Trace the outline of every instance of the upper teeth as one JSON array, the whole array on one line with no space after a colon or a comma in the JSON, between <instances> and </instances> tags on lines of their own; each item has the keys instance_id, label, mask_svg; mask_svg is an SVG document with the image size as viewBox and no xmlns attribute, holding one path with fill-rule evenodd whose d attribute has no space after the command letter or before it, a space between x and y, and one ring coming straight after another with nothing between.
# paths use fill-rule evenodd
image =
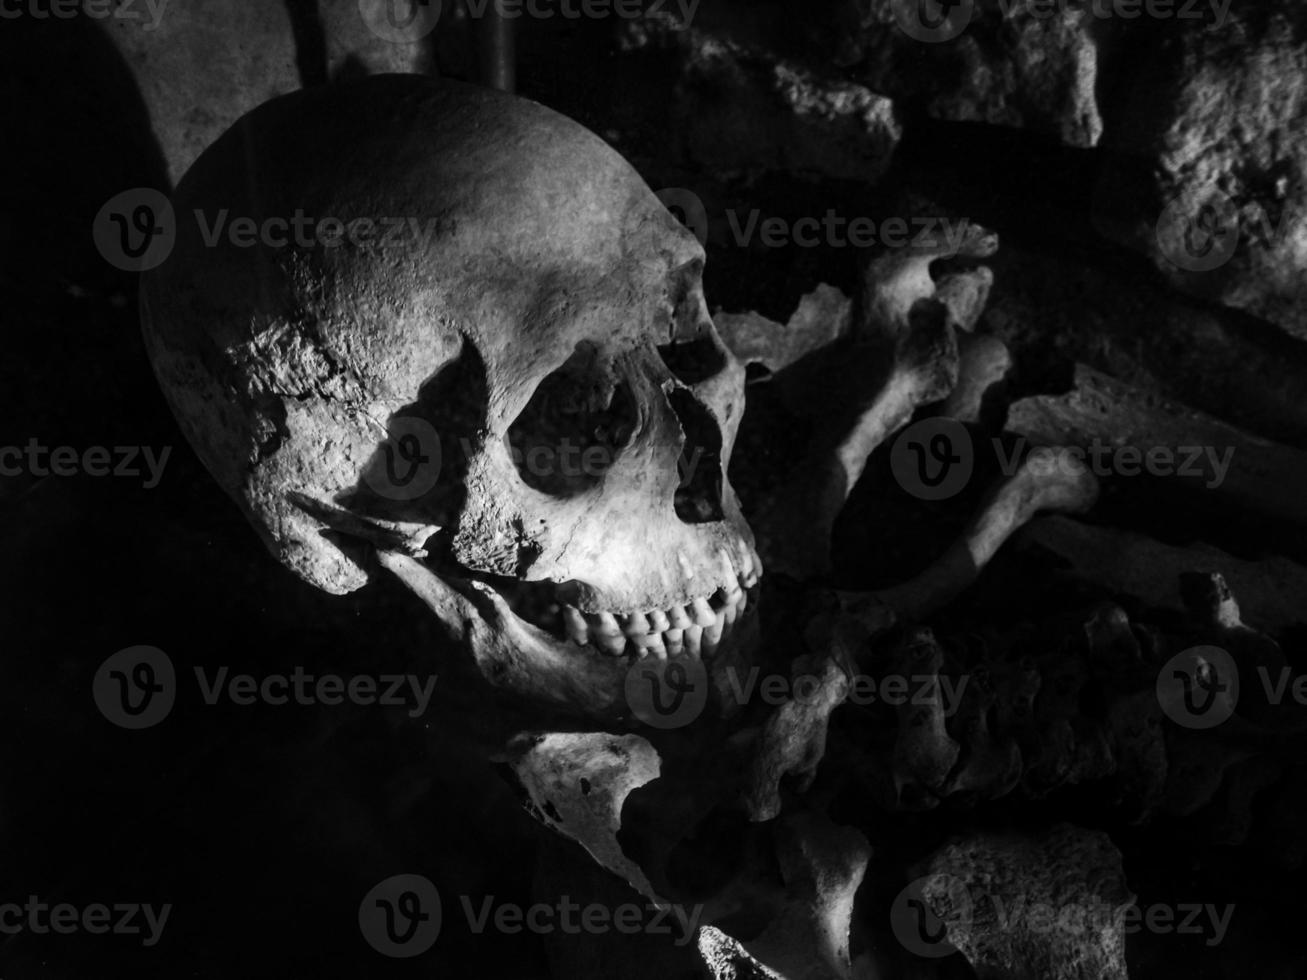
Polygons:
<instances>
[{"instance_id":1,"label":"upper teeth","mask_svg":"<svg viewBox=\"0 0 1307 980\"><path fill-rule=\"evenodd\" d=\"M580 645L590 645L607 654L665 658L686 655L697 657L713 655L750 604L746 590L756 587L762 569L751 548L741 544L734 563L724 548L720 555L721 568L717 575L704 575L706 590L713 590L683 603L649 610L583 612L576 603L574 583L552 588L551 594L543 594L539 588L514 587L514 583L496 584L509 598L513 611L533 624Z\"/></svg>"},{"instance_id":2,"label":"upper teeth","mask_svg":"<svg viewBox=\"0 0 1307 980\"><path fill-rule=\"evenodd\" d=\"M721 590L710 599L700 597L683 606L677 606L664 610L618 615L608 612L583 614L574 606L566 605L561 608L561 620L566 637L580 645L590 644L609 654L633 653L638 656L674 657L686 654L697 657L713 654L724 637L747 607L747 595L741 587L728 592Z\"/></svg>"},{"instance_id":3,"label":"upper teeth","mask_svg":"<svg viewBox=\"0 0 1307 980\"><path fill-rule=\"evenodd\" d=\"M574 605L561 605L558 619L565 637L580 645L590 644L611 655L631 654L641 657L652 655L659 658L677 657L686 654L696 657L712 655L748 606L746 590L756 585L759 575L754 558L745 550L738 575L725 560L730 573L725 579L729 584L709 595L697 597L685 604L663 609L617 614L610 612L583 613Z\"/></svg>"}]
</instances>

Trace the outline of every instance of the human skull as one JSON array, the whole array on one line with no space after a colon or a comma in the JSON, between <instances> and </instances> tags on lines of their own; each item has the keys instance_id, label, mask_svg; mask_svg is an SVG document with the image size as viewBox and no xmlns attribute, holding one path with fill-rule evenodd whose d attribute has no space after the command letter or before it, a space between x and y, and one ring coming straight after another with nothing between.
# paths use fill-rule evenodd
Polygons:
<instances>
[{"instance_id":1,"label":"human skull","mask_svg":"<svg viewBox=\"0 0 1307 980\"><path fill-rule=\"evenodd\" d=\"M747 605L761 568L726 472L743 407L744 371L713 328L701 287L704 252L621 156L577 123L522 98L414 76L378 76L348 85L286 95L250 112L201 156L176 190L177 239L167 262L143 276L142 305L147 348L164 392L196 452L281 562L312 584L339 595L364 585L379 556L475 649L483 672L543 671L549 679L515 685L564 703L592 698L611 704L616 694L567 679L597 668L606 687L631 657L711 656Z\"/></svg>"}]
</instances>

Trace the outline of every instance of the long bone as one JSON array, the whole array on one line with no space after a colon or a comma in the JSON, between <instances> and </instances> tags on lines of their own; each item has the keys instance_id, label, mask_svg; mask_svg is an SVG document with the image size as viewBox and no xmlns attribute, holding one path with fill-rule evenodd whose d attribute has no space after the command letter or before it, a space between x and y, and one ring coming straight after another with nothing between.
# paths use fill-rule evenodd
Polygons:
<instances>
[{"instance_id":1,"label":"long bone","mask_svg":"<svg viewBox=\"0 0 1307 980\"><path fill-rule=\"evenodd\" d=\"M861 318L842 347L832 347L829 353L841 360L835 370L858 375L888 361L889 370L871 402L855 407L850 419L847 406L831 406L844 417L844 425L822 418L823 437L817 439L788 482L763 504L755 522L766 567L805 581L830 571L830 537L839 513L862 474L873 451L909 422L918 408L946 399L958 381L959 363L957 331L971 331L983 309L993 277L988 269L978 268L932 278L931 264L945 258L982 259L997 249L997 236L971 225L959 246L942 240L883 255L871 262L864 276Z\"/></svg>"},{"instance_id":2,"label":"long bone","mask_svg":"<svg viewBox=\"0 0 1307 980\"><path fill-rule=\"evenodd\" d=\"M1016 473L995 487L961 536L939 559L920 574L907 582L876 593L879 600L905 619L918 620L941 607L970 585L1008 539L1040 512L1084 513L1098 500L1099 486L1097 479L1079 459L1069 454L1060 453L1053 456L1026 460Z\"/></svg>"},{"instance_id":3,"label":"long bone","mask_svg":"<svg viewBox=\"0 0 1307 980\"><path fill-rule=\"evenodd\" d=\"M863 472L872 451L910 420L917 407L945 398L956 379L957 350L942 307L937 304L920 310L921 329L910 332L895 356L894 367L885 384L841 440L816 445L796 468L795 475L764 507L757 520L764 564L771 569L804 581L824 574L830 568L830 541L837 516Z\"/></svg>"}]
</instances>

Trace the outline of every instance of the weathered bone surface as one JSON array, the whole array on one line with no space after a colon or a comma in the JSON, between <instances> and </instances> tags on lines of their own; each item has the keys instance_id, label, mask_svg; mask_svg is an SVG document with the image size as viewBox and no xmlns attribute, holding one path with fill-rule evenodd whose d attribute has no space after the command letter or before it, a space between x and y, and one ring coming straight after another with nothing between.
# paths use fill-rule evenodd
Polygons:
<instances>
[{"instance_id":1,"label":"weathered bone surface","mask_svg":"<svg viewBox=\"0 0 1307 980\"><path fill-rule=\"evenodd\" d=\"M143 100L173 186L201 153L243 114L269 98L330 78L354 77L383 72L425 72L431 67L425 44L383 39L369 27L392 15L401 24L413 15L417 0L322 0L319 4L232 3L221 0L189 0L184 4L160 5L158 9L126 5L122 15L103 19L105 30L131 72ZM195 70L200 59L205 69Z\"/></svg>"},{"instance_id":2,"label":"weathered bone surface","mask_svg":"<svg viewBox=\"0 0 1307 980\"><path fill-rule=\"evenodd\" d=\"M981 977L990 980L1126 980L1124 912L1133 900L1125 880L1120 855L1105 833L1062 825L1037 838L978 834L945 847L930 859L922 895L948 929L948 941L960 950Z\"/></svg>"},{"instance_id":3,"label":"weathered bone surface","mask_svg":"<svg viewBox=\"0 0 1307 980\"><path fill-rule=\"evenodd\" d=\"M839 290L826 284L821 284L812 292L801 298L798 308L785 324L776 323L754 312L742 313L717 313L714 321L725 342L744 364L761 364L773 373L780 372L792 364L849 334L851 327L852 301Z\"/></svg>"},{"instance_id":4,"label":"weathered bone surface","mask_svg":"<svg viewBox=\"0 0 1307 980\"><path fill-rule=\"evenodd\" d=\"M620 156L572 121L523 99L415 77L384 76L278 99L248 115L205 153L177 189L177 211L206 219L181 222L173 257L143 280L144 329L155 370L182 426L208 468L244 510L276 557L313 585L340 594L364 585L378 535L360 527L438 527L419 562L408 545L384 561L463 639L516 649L515 657L485 656L507 688L531 689L531 659L540 657L547 674L570 662L579 680L555 699L602 714L622 694L607 656L711 655L729 635L762 571L726 473L743 406L744 370L715 332L702 292L703 250ZM222 215L283 223L281 241L264 234L250 247L204 237ZM342 221L347 228L286 244L285 221Z\"/></svg>"},{"instance_id":5,"label":"weathered bone surface","mask_svg":"<svg viewBox=\"0 0 1307 980\"><path fill-rule=\"evenodd\" d=\"M295 90L300 84L291 20L283 3L231 4L218 0L195 0L174 6L152 23L135 10L132 17L107 18L107 33L129 67L141 93L171 181L175 185L203 150L242 115L268 98ZM204 71L194 69L199 53L203 51Z\"/></svg>"},{"instance_id":6,"label":"weathered bone surface","mask_svg":"<svg viewBox=\"0 0 1307 980\"><path fill-rule=\"evenodd\" d=\"M1176 477L1194 487L1222 494L1242 508L1307 526L1307 506L1299 489L1307 479L1307 453L1257 437L1188 407L1157 398L1082 365L1077 367L1073 391L1065 395L1031 397L1010 406L1008 429L1042 445L1076 445L1093 451L1131 447L1139 465L1146 461L1146 454L1166 451L1177 457L1171 463ZM1217 471L1215 464L1188 465L1203 452L1213 453L1229 471Z\"/></svg>"},{"instance_id":7,"label":"weathered bone surface","mask_svg":"<svg viewBox=\"0 0 1307 980\"><path fill-rule=\"evenodd\" d=\"M511 750L507 760L528 796L534 815L553 830L582 844L600 865L617 874L648 898L659 898L642 870L624 855L616 835L621 826L621 809L629 792L660 776L659 755L648 742L636 735L617 737L601 733L554 733L521 739Z\"/></svg>"},{"instance_id":8,"label":"weathered bone surface","mask_svg":"<svg viewBox=\"0 0 1307 980\"><path fill-rule=\"evenodd\" d=\"M746 805L751 819L757 821L774 819L782 811L781 785L783 779L793 779L795 792L803 793L810 786L825 752L829 715L847 696L852 665L849 659L837 655L825 658L809 657L798 658L792 668L793 684L803 694L782 704L764 726L751 762L751 771L746 786Z\"/></svg>"},{"instance_id":9,"label":"weathered bone surface","mask_svg":"<svg viewBox=\"0 0 1307 980\"><path fill-rule=\"evenodd\" d=\"M1132 596L1150 608L1178 612L1185 609L1180 587L1182 573L1219 572L1228 580L1250 623L1278 635L1307 619L1302 599L1307 593L1307 569L1288 559L1276 556L1256 561L1242 560L1208 545L1198 544L1188 547L1169 546L1140 534L1102 527L1092 527L1064 517L1048 516L1033 521L1014 542L1015 548L1044 548L1069 562L1074 573L1119 594Z\"/></svg>"},{"instance_id":10,"label":"weathered bone surface","mask_svg":"<svg viewBox=\"0 0 1307 980\"><path fill-rule=\"evenodd\" d=\"M440 12L427 7L419 0L319 0L317 8L326 47L326 68L329 79L341 79L379 73L427 73L433 67L427 37L412 42L400 36L385 38L373 31L370 24L386 23L387 16L395 23L415 25L408 32L417 35L431 22L423 18L438 17Z\"/></svg>"},{"instance_id":11,"label":"weathered bone surface","mask_svg":"<svg viewBox=\"0 0 1307 980\"><path fill-rule=\"evenodd\" d=\"M943 404L940 414L962 422L990 425L1001 409L1006 380L1013 367L1013 358L1005 344L995 336L968 333L959 336L959 354L960 358L958 383Z\"/></svg>"},{"instance_id":12,"label":"weathered bone surface","mask_svg":"<svg viewBox=\"0 0 1307 980\"><path fill-rule=\"evenodd\" d=\"M777 858L785 885L786 901L765 932L744 945L762 961L778 968L788 980L846 980L850 977L849 933L855 893L862 880L871 851L865 837L854 828L836 826L829 819L810 812L801 812L783 817L777 824Z\"/></svg>"},{"instance_id":13,"label":"weathered bone surface","mask_svg":"<svg viewBox=\"0 0 1307 980\"><path fill-rule=\"evenodd\" d=\"M902 134L893 103L881 94L849 80L813 72L806 67L770 57L768 52L683 25L669 13L655 13L626 25L621 42L627 50L663 49L671 53L681 77L673 95L671 131L679 136L682 152L694 166L721 173L794 170L859 181L877 180L887 170Z\"/></svg>"},{"instance_id":14,"label":"weathered bone surface","mask_svg":"<svg viewBox=\"0 0 1307 980\"><path fill-rule=\"evenodd\" d=\"M770 969L753 957L739 942L715 927L709 926L701 929L699 934L698 949L700 957L713 980L786 980L782 975Z\"/></svg>"},{"instance_id":15,"label":"weathered bone surface","mask_svg":"<svg viewBox=\"0 0 1307 980\"><path fill-rule=\"evenodd\" d=\"M1099 494L1098 479L1075 458L1064 458L1061 465L1051 468L1028 458L1014 475L996 486L960 539L935 563L915 578L879 593L883 603L908 618L918 619L936 610L970 584L1009 538L1041 511L1084 513L1094 506Z\"/></svg>"}]
</instances>

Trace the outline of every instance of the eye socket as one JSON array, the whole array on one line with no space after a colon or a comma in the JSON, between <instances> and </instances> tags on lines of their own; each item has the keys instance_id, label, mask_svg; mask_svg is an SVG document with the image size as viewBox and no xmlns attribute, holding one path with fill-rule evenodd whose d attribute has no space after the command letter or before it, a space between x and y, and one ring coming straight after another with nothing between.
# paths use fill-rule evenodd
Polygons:
<instances>
[{"instance_id":1,"label":"eye socket","mask_svg":"<svg viewBox=\"0 0 1307 980\"><path fill-rule=\"evenodd\" d=\"M638 421L635 397L627 383L600 377L595 370L592 353L580 349L568 362L545 378L508 431L509 448L515 465L524 482L538 491L560 498L572 497L598 485L634 436Z\"/></svg>"}]
</instances>

